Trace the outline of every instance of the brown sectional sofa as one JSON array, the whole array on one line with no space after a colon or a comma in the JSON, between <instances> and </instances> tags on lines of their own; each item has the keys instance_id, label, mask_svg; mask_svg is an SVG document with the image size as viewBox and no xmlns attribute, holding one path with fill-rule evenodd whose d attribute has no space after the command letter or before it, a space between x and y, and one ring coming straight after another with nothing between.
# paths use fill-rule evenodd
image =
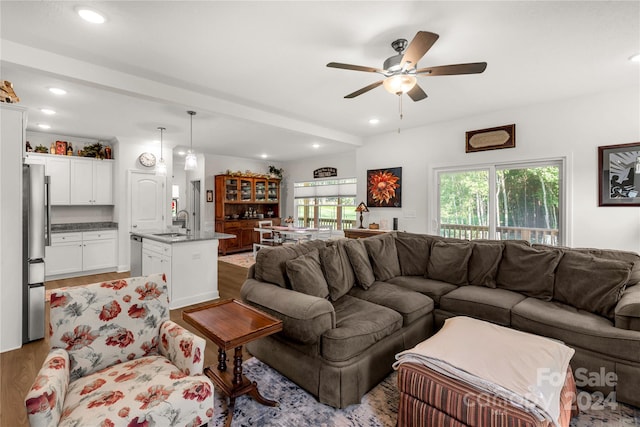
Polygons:
<instances>
[{"instance_id":1,"label":"brown sectional sofa","mask_svg":"<svg viewBox=\"0 0 640 427\"><path fill-rule=\"evenodd\" d=\"M561 248L535 245L522 241L470 241L407 233L390 233L361 240L314 241L300 245L261 249L241 291L243 300L283 320L283 332L248 344L248 350L318 398L320 402L339 408L359 402L361 397L390 372L395 354L429 337L449 316L466 315L524 331L561 340L577 351L571 363L579 386L608 394L614 390L618 401L640 406L640 256L634 253L610 250ZM602 370L617 374L617 383L598 384Z\"/></svg>"}]
</instances>

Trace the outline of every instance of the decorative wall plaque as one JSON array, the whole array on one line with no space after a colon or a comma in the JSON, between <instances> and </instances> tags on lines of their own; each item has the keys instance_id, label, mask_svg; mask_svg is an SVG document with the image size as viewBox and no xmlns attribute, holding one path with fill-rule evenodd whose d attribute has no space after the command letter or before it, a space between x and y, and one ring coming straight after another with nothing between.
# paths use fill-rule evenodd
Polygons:
<instances>
[{"instance_id":1,"label":"decorative wall plaque","mask_svg":"<svg viewBox=\"0 0 640 427\"><path fill-rule=\"evenodd\" d=\"M466 132L466 153L473 152L515 147L515 124L512 124L503 126Z\"/></svg>"}]
</instances>

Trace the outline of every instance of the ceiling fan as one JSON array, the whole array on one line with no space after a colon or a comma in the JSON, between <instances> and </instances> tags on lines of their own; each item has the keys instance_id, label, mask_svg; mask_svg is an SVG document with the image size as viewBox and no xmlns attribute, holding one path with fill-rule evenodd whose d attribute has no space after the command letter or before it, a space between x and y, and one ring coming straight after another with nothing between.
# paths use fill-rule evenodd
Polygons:
<instances>
[{"instance_id":1,"label":"ceiling fan","mask_svg":"<svg viewBox=\"0 0 640 427\"><path fill-rule=\"evenodd\" d=\"M397 54L386 59L382 69L370 67L332 62L328 63L326 67L358 71L378 73L386 78L371 84L345 96L345 98L354 98L367 92L381 85L390 93L400 95L405 93L414 101L420 101L428 96L417 83L417 76L429 76L474 74L481 73L486 69L487 63L483 62L449 65L423 68L417 69L418 61L422 58L439 38L438 34L420 30L408 45L406 39L398 39L390 44Z\"/></svg>"}]
</instances>

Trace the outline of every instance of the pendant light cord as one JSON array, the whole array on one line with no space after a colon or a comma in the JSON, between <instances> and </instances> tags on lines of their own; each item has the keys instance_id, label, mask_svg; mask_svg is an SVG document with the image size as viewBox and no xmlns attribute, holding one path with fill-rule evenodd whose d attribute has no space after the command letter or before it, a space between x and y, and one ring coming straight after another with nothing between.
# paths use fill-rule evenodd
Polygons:
<instances>
[{"instance_id":1,"label":"pendant light cord","mask_svg":"<svg viewBox=\"0 0 640 427\"><path fill-rule=\"evenodd\" d=\"M163 131L167 129L163 127L159 127L156 129L160 130L161 134L161 153L160 160L163 161Z\"/></svg>"}]
</instances>

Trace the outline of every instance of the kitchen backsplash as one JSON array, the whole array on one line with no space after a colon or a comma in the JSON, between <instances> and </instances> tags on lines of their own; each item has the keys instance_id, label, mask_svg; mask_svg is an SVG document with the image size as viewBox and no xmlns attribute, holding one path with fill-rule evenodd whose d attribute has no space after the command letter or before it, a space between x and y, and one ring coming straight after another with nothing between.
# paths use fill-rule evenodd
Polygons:
<instances>
[{"instance_id":1,"label":"kitchen backsplash","mask_svg":"<svg viewBox=\"0 0 640 427\"><path fill-rule=\"evenodd\" d=\"M52 206L51 213L51 224L85 223L92 222L114 222L114 206Z\"/></svg>"}]
</instances>

